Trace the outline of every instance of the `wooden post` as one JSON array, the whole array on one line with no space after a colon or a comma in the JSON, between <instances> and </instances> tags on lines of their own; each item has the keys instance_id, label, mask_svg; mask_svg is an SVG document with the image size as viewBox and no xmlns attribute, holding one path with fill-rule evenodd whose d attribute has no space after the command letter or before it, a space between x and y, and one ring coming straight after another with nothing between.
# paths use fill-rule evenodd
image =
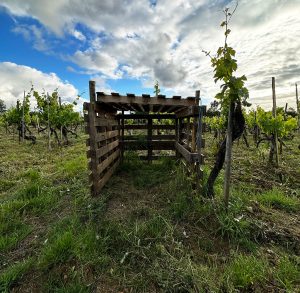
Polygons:
<instances>
[{"instance_id":1,"label":"wooden post","mask_svg":"<svg viewBox=\"0 0 300 293\"><path fill-rule=\"evenodd\" d=\"M21 101L17 100L17 106L16 104L17 110L18 114L20 110L20 102ZM21 142L21 138L20 131L21 131L19 127L18 132L18 136L19 144ZM13 139L14 137L14 129L13 131Z\"/></svg>"},{"instance_id":2,"label":"wooden post","mask_svg":"<svg viewBox=\"0 0 300 293\"><path fill-rule=\"evenodd\" d=\"M122 143L121 156L121 160L123 160L124 156L124 129L125 124L124 120L125 122L124 115L124 110L122 110L122 117L124 118L121 118L121 139Z\"/></svg>"},{"instance_id":3,"label":"wooden post","mask_svg":"<svg viewBox=\"0 0 300 293\"><path fill-rule=\"evenodd\" d=\"M187 117L187 121L186 134L186 139L187 149L190 149L190 134L191 130L190 123L190 117Z\"/></svg>"},{"instance_id":4,"label":"wooden post","mask_svg":"<svg viewBox=\"0 0 300 293\"><path fill-rule=\"evenodd\" d=\"M47 122L48 126L48 149L50 152L51 148L50 133L50 100L48 92L47 94L47 98L48 106L47 113L48 111L47 115L48 123Z\"/></svg>"},{"instance_id":5,"label":"wooden post","mask_svg":"<svg viewBox=\"0 0 300 293\"><path fill-rule=\"evenodd\" d=\"M198 160L195 165L196 171L196 187L198 194L201 190L201 186L200 181L202 180L201 163L201 153L202 145L203 119L203 115L201 106L200 91L201 90L197 90L195 95L197 100L198 98L200 102L200 103L198 106L199 108L198 125L196 141L197 146ZM194 117L195 122L194 123L196 122L196 119Z\"/></svg>"},{"instance_id":6,"label":"wooden post","mask_svg":"<svg viewBox=\"0 0 300 293\"><path fill-rule=\"evenodd\" d=\"M273 107L272 111L273 113L273 117L276 118L276 102L275 85L275 77L272 77L272 91ZM274 138L274 143L276 159L276 167L280 166L279 165L279 161L278 144L278 135L276 130L275 129Z\"/></svg>"},{"instance_id":7,"label":"wooden post","mask_svg":"<svg viewBox=\"0 0 300 293\"><path fill-rule=\"evenodd\" d=\"M300 132L300 107L299 103L298 92L297 83L295 84L296 90L296 107L298 122L298 132Z\"/></svg>"},{"instance_id":8,"label":"wooden post","mask_svg":"<svg viewBox=\"0 0 300 293\"><path fill-rule=\"evenodd\" d=\"M97 195L98 190L97 187L97 173L96 175L97 169L96 151L97 147L96 136L95 117L96 119L95 108L96 97L95 86L95 81L89 81L89 90L90 100L88 112L88 130L89 132L91 161L90 167L92 182L91 195L93 196Z\"/></svg>"},{"instance_id":9,"label":"wooden post","mask_svg":"<svg viewBox=\"0 0 300 293\"><path fill-rule=\"evenodd\" d=\"M60 131L60 138L62 144L62 126L61 124ZM59 95L59 101L60 111L61 109L61 98Z\"/></svg>"},{"instance_id":10,"label":"wooden post","mask_svg":"<svg viewBox=\"0 0 300 293\"><path fill-rule=\"evenodd\" d=\"M179 142L179 122L178 118L175 118L175 141L178 142ZM179 152L178 152L176 148L176 158L179 158L180 156Z\"/></svg>"},{"instance_id":11,"label":"wooden post","mask_svg":"<svg viewBox=\"0 0 300 293\"><path fill-rule=\"evenodd\" d=\"M288 107L288 103L286 103L284 113L286 115ZM285 117L286 119L286 116Z\"/></svg>"},{"instance_id":12,"label":"wooden post","mask_svg":"<svg viewBox=\"0 0 300 293\"><path fill-rule=\"evenodd\" d=\"M232 147L232 141L233 123L233 119L234 103L230 102L228 114L228 124L227 129L226 144L225 163L224 184L224 201L226 210L228 209L229 199L230 186L231 168Z\"/></svg>"},{"instance_id":13,"label":"wooden post","mask_svg":"<svg viewBox=\"0 0 300 293\"><path fill-rule=\"evenodd\" d=\"M22 111L22 120L21 124L22 123L21 127L22 135L22 142L24 142L25 134L25 126L24 123L25 123L24 119L25 121L24 116L24 108L25 104L24 106L25 102L25 90L24 92L23 100Z\"/></svg>"},{"instance_id":14,"label":"wooden post","mask_svg":"<svg viewBox=\"0 0 300 293\"><path fill-rule=\"evenodd\" d=\"M148 118L148 128L147 126L148 131L147 135L148 147L148 162L151 162L153 153L152 150L152 127L153 123L152 118Z\"/></svg>"}]
</instances>

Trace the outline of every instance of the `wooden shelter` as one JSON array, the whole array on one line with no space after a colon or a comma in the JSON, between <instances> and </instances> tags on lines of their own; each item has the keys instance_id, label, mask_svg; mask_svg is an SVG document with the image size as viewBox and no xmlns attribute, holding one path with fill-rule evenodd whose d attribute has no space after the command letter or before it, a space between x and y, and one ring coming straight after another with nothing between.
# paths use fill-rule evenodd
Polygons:
<instances>
[{"instance_id":1,"label":"wooden shelter","mask_svg":"<svg viewBox=\"0 0 300 293\"><path fill-rule=\"evenodd\" d=\"M141 159L151 161L166 155L178 158L182 157L196 172L199 182L202 172L200 166L203 162L203 156L200 150L205 146L202 137L202 120L206 107L198 105L200 98L200 91L196 91L196 96L183 99L179 95L168 99L163 95L152 97L148 95L137 96L130 94L123 96L117 93L106 94L95 91L95 81L89 81L90 103L84 103L84 117L86 124L86 133L90 136L87 140L90 176L91 190L91 195L97 195L112 175L123 156L124 150L135 150L146 154L141 154Z\"/></svg>"}]
</instances>

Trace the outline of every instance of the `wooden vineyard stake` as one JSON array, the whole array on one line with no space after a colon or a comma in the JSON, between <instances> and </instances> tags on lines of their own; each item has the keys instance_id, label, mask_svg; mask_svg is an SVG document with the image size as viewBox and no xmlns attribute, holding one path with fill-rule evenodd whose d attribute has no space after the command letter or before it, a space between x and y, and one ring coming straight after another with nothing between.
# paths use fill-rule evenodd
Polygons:
<instances>
[{"instance_id":1,"label":"wooden vineyard stake","mask_svg":"<svg viewBox=\"0 0 300 293\"><path fill-rule=\"evenodd\" d=\"M300 107L298 95L298 90L297 83L295 84L296 90L296 107L298 122L298 132L300 132Z\"/></svg>"},{"instance_id":2,"label":"wooden vineyard stake","mask_svg":"<svg viewBox=\"0 0 300 293\"><path fill-rule=\"evenodd\" d=\"M202 147L202 142L203 122L203 115L201 106L200 91L196 91L196 99L198 98L200 102L199 109L198 124L196 140L198 157L198 163L197 161L195 165L196 169L196 188L198 193L200 193L201 189L202 173L201 167L202 159L202 155L201 151Z\"/></svg>"},{"instance_id":3,"label":"wooden vineyard stake","mask_svg":"<svg viewBox=\"0 0 300 293\"><path fill-rule=\"evenodd\" d=\"M231 167L232 146L233 121L234 102L230 102L229 110L228 115L228 122L226 138L226 144L225 163L224 184L224 200L226 210L228 208L229 198L230 187Z\"/></svg>"},{"instance_id":4,"label":"wooden vineyard stake","mask_svg":"<svg viewBox=\"0 0 300 293\"><path fill-rule=\"evenodd\" d=\"M275 85L275 77L272 77L272 90L273 108L272 110L273 116L276 120L277 113L276 115L276 102ZM276 167L280 166L279 165L279 161L278 144L278 135L276 129L273 135L274 135L274 145L275 149L276 163Z\"/></svg>"},{"instance_id":5,"label":"wooden vineyard stake","mask_svg":"<svg viewBox=\"0 0 300 293\"><path fill-rule=\"evenodd\" d=\"M25 120L24 115L25 99L25 90L24 93L23 101L22 110L22 120L21 124L22 123L21 127L22 135L22 142L24 142L25 138Z\"/></svg>"},{"instance_id":6,"label":"wooden vineyard stake","mask_svg":"<svg viewBox=\"0 0 300 293\"><path fill-rule=\"evenodd\" d=\"M47 111L48 113L47 118L48 122L47 120L48 124L48 149L49 151L51 150L51 146L50 133L51 135L50 130L50 98L48 92L47 95L48 107Z\"/></svg>"}]
</instances>

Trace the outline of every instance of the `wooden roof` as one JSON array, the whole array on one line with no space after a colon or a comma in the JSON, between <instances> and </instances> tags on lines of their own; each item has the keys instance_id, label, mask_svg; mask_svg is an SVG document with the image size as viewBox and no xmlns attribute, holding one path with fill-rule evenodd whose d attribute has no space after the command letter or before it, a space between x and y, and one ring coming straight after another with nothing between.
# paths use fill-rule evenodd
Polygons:
<instances>
[{"instance_id":1,"label":"wooden roof","mask_svg":"<svg viewBox=\"0 0 300 293\"><path fill-rule=\"evenodd\" d=\"M199 97L188 97L183 99L181 96L175 96L168 98L164 95L152 96L145 94L141 96L137 96L128 93L126 96L123 96L118 93L112 93L109 95L102 92L96 92L96 101L110 106L116 110L123 111L147 112L170 113L175 113L183 111L189 108L198 108L199 102Z\"/></svg>"}]
</instances>

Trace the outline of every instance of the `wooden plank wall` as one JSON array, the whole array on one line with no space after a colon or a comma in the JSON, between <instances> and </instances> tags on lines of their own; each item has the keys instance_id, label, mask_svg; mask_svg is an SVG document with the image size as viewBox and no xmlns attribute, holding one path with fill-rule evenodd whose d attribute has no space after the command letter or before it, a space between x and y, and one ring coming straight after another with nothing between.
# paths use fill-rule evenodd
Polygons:
<instances>
[{"instance_id":1,"label":"wooden plank wall","mask_svg":"<svg viewBox=\"0 0 300 293\"><path fill-rule=\"evenodd\" d=\"M119 120L123 130L120 139L120 144L122 151L127 150L133 150L137 151L142 150L147 150L147 156L141 155L138 157L150 161L158 159L162 156L156 154L158 150L164 150L175 151L175 144L176 140L175 131L175 115L153 114L154 115L145 114L131 114L129 115L118 115ZM162 123L163 119L172 119L174 123L168 124ZM128 123L129 119L132 120L130 124ZM172 154L170 157L174 157Z\"/></svg>"},{"instance_id":2,"label":"wooden plank wall","mask_svg":"<svg viewBox=\"0 0 300 293\"><path fill-rule=\"evenodd\" d=\"M177 157L181 155L185 160L187 168L189 174L194 173L196 174L195 187L199 190L202 185L203 174L203 170L200 166L204 164L203 148L205 147L205 140L202 136L203 120L202 118L205 113L205 107L201 106L197 111L187 111L180 116L177 120L176 124L177 128L176 133L176 153ZM201 132L200 137L201 141L197 143L198 124L200 127L199 131ZM199 113L201 110L201 117L199 115L193 114L190 115L189 113ZM199 116L201 120L199 124Z\"/></svg>"},{"instance_id":3,"label":"wooden plank wall","mask_svg":"<svg viewBox=\"0 0 300 293\"><path fill-rule=\"evenodd\" d=\"M91 194L94 196L98 194L106 183L109 180L120 161L119 130L119 122L115 115L116 111L108 109L104 109L100 104L95 102L95 82L90 81L90 103L84 103L84 110L85 112L84 117L86 124L86 132L89 136L87 143L88 148L87 155L89 159L89 166L90 174L89 179L91 186Z\"/></svg>"}]
</instances>

